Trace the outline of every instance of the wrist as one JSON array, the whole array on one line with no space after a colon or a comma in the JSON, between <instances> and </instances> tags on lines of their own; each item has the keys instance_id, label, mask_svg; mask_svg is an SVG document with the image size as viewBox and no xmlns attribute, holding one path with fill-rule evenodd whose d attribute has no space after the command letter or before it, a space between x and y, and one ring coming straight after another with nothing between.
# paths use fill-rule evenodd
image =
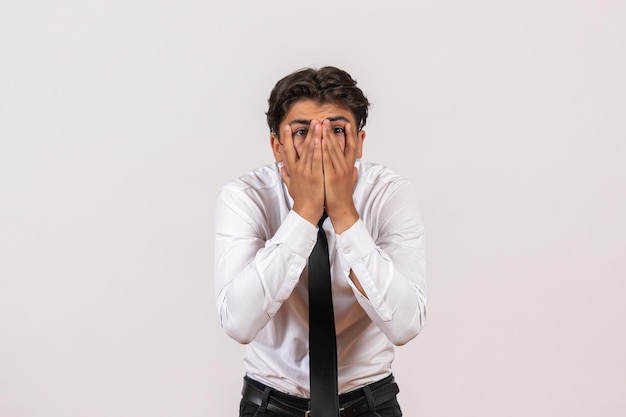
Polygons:
<instances>
[{"instance_id":1,"label":"wrist","mask_svg":"<svg viewBox=\"0 0 626 417\"><path fill-rule=\"evenodd\" d=\"M293 209L298 215L314 225L317 226L320 219L323 213L323 207L317 208L305 207L294 204Z\"/></svg>"},{"instance_id":2,"label":"wrist","mask_svg":"<svg viewBox=\"0 0 626 417\"><path fill-rule=\"evenodd\" d=\"M358 221L359 217L358 213L355 208L350 209L352 210L348 210L337 213L332 213L328 210L328 215L331 220L334 229L337 234L341 234L347 230L351 227Z\"/></svg>"}]
</instances>

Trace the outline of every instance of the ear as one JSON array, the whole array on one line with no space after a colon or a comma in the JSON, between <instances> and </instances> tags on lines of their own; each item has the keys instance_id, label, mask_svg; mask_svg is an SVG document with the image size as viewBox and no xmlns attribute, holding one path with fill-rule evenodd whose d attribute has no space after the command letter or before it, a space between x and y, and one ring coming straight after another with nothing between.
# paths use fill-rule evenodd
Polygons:
<instances>
[{"instance_id":1,"label":"ear","mask_svg":"<svg viewBox=\"0 0 626 417\"><path fill-rule=\"evenodd\" d=\"M357 159L362 157L362 153L363 143L365 139L366 135L366 133L364 130L360 130L357 134L356 147L356 155Z\"/></svg>"},{"instance_id":2,"label":"ear","mask_svg":"<svg viewBox=\"0 0 626 417\"><path fill-rule=\"evenodd\" d=\"M274 156L276 162L283 162L282 146L279 140L277 135L273 132L270 136L270 142L271 146Z\"/></svg>"}]
</instances>

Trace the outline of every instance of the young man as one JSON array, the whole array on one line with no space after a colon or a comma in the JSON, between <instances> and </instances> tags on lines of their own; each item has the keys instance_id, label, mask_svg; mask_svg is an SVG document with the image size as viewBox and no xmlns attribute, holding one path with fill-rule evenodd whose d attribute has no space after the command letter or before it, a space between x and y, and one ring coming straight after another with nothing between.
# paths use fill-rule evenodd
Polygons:
<instances>
[{"instance_id":1,"label":"young man","mask_svg":"<svg viewBox=\"0 0 626 417\"><path fill-rule=\"evenodd\" d=\"M306 416L310 410L309 351L309 257L316 244L319 219L327 215L321 226L328 242L336 340L339 401L342 416L401 416L391 369L394 353L393 345L402 345L416 336L424 324L426 313L426 278L423 227L412 187L406 180L384 167L361 160L369 102L348 73L333 67L300 70L278 81L270 96L267 117L275 163L252 171L224 187L217 201L215 250L216 298L222 328L234 340L247 345L244 359L246 370L240 416Z\"/></svg>"}]
</instances>

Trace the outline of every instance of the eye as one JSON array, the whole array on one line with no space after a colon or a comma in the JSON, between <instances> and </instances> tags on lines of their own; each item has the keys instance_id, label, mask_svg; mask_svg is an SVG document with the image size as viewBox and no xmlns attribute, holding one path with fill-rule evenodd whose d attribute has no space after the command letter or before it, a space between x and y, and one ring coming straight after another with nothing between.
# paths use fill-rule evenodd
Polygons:
<instances>
[{"instance_id":1,"label":"eye","mask_svg":"<svg viewBox=\"0 0 626 417\"><path fill-rule=\"evenodd\" d=\"M333 133L337 135L346 133L344 127L336 127L334 128L333 129Z\"/></svg>"},{"instance_id":2,"label":"eye","mask_svg":"<svg viewBox=\"0 0 626 417\"><path fill-rule=\"evenodd\" d=\"M302 128L298 129L297 129L293 132L293 136L296 137L306 137L307 133L308 133L308 129Z\"/></svg>"}]
</instances>

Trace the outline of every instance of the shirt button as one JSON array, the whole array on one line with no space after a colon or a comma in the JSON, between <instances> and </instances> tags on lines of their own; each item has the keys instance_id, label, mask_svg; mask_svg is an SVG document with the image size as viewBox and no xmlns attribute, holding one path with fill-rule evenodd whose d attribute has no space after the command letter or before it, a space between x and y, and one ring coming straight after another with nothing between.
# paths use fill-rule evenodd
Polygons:
<instances>
[{"instance_id":1,"label":"shirt button","mask_svg":"<svg viewBox=\"0 0 626 417\"><path fill-rule=\"evenodd\" d=\"M351 249L349 248L345 248L344 247L343 252L345 255L349 255L351 253Z\"/></svg>"},{"instance_id":2,"label":"shirt button","mask_svg":"<svg viewBox=\"0 0 626 417\"><path fill-rule=\"evenodd\" d=\"M311 240L310 240L308 244L309 246L309 248L313 248L316 242L317 241Z\"/></svg>"}]
</instances>

